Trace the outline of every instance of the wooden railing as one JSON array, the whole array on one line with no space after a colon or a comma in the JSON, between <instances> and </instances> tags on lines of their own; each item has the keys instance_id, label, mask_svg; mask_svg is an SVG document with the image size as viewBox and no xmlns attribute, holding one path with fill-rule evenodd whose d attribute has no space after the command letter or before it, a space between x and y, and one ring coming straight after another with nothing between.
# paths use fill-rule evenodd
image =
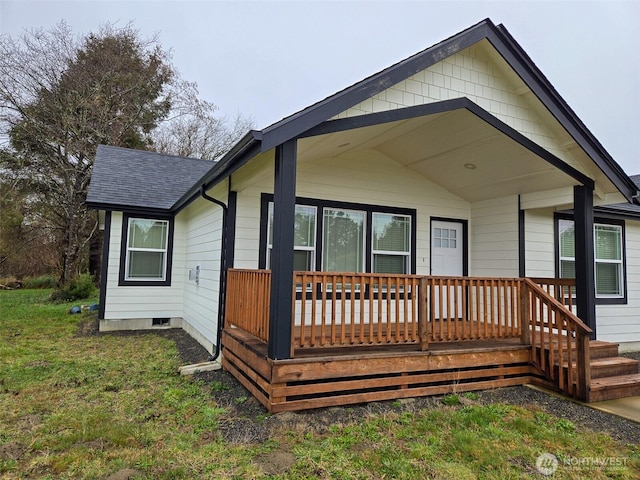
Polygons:
<instances>
[{"instance_id":1,"label":"wooden railing","mask_svg":"<svg viewBox=\"0 0 640 480\"><path fill-rule=\"evenodd\" d=\"M270 270L251 270L229 269L227 276L225 316L225 325L240 328L266 342L268 341L269 329L269 314L271 274Z\"/></svg>"},{"instance_id":2,"label":"wooden railing","mask_svg":"<svg viewBox=\"0 0 640 480\"><path fill-rule=\"evenodd\" d=\"M519 299L520 280L515 279L459 277L426 277L426 295L429 309L429 342L511 338L519 338L521 334L521 325Z\"/></svg>"},{"instance_id":3,"label":"wooden railing","mask_svg":"<svg viewBox=\"0 0 640 480\"><path fill-rule=\"evenodd\" d=\"M581 399L587 399L590 382L589 328L572 312L571 284L568 280L483 278L351 273L294 272L292 288L292 355L299 349L415 344L420 350L427 350L430 342L443 342L519 338L523 344L531 345L531 363L563 392ZM226 326L242 329L268 343L269 322L270 271L229 269L227 280Z\"/></svg>"},{"instance_id":4,"label":"wooden railing","mask_svg":"<svg viewBox=\"0 0 640 480\"><path fill-rule=\"evenodd\" d=\"M348 273L294 272L294 287L293 317L295 324L292 341L295 348L324 347L417 343L420 339L419 325L420 287L420 277L413 275L404 275Z\"/></svg>"},{"instance_id":5,"label":"wooden railing","mask_svg":"<svg viewBox=\"0 0 640 480\"><path fill-rule=\"evenodd\" d=\"M576 292L575 289L575 279L565 278L556 279L552 278L531 278L531 280L540 286L546 293L554 298L571 311L575 313L574 306L574 301Z\"/></svg>"},{"instance_id":6,"label":"wooden railing","mask_svg":"<svg viewBox=\"0 0 640 480\"><path fill-rule=\"evenodd\" d=\"M587 400L590 383L590 362L589 339L590 329L562 303L551 296L536 282L530 279L523 279L522 311L529 327L523 331L523 343L531 345L531 361L547 379L554 383L562 392L583 400Z\"/></svg>"}]
</instances>

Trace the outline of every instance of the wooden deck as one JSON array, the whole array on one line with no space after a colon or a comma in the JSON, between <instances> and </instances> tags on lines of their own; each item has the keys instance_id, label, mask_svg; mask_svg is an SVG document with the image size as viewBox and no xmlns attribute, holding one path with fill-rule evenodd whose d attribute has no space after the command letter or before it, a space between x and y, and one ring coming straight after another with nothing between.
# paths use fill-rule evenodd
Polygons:
<instances>
[{"instance_id":1,"label":"wooden deck","mask_svg":"<svg viewBox=\"0 0 640 480\"><path fill-rule=\"evenodd\" d=\"M223 367L232 374L271 412L306 409L457 392L526 384L536 371L529 363L531 346L522 345L517 339L499 339L488 341L445 342L431 346L429 351L416 350L413 345L404 345L344 348L340 347L297 351L294 359L274 360L267 358L267 346L263 341L238 328L226 328L223 334Z\"/></svg>"},{"instance_id":2,"label":"wooden deck","mask_svg":"<svg viewBox=\"0 0 640 480\"><path fill-rule=\"evenodd\" d=\"M271 412L306 409L535 383L585 401L623 396L640 390L638 366L617 357L617 345L589 341L590 329L573 313L572 285L564 279L515 279L343 273L294 272L292 287L290 352L287 359L277 360L268 357L270 272L263 270L241 270L229 269L223 339L223 367L231 373Z\"/></svg>"}]
</instances>

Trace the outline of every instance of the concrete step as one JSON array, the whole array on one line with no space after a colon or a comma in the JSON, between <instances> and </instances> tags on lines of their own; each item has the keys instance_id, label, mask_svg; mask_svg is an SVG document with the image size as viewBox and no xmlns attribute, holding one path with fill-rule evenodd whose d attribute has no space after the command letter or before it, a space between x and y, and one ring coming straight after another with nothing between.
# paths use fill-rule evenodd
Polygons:
<instances>
[{"instance_id":1,"label":"concrete step","mask_svg":"<svg viewBox=\"0 0 640 480\"><path fill-rule=\"evenodd\" d=\"M589 395L589 401L594 402L640 395L640 373L631 374L592 379Z\"/></svg>"}]
</instances>

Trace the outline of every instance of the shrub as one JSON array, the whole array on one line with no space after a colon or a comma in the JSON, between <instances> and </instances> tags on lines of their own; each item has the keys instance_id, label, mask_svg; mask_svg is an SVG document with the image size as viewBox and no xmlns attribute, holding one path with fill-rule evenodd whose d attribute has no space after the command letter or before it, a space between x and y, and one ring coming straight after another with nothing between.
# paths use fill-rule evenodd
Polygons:
<instances>
[{"instance_id":1,"label":"shrub","mask_svg":"<svg viewBox=\"0 0 640 480\"><path fill-rule=\"evenodd\" d=\"M56 290L55 290L51 296L51 301L69 301L80 300L88 298L94 294L96 289L92 277L88 274L83 274L78 277L67 284Z\"/></svg>"},{"instance_id":2,"label":"shrub","mask_svg":"<svg viewBox=\"0 0 640 480\"><path fill-rule=\"evenodd\" d=\"M51 275L42 275L37 277L28 277L23 280L23 288L30 289L44 289L55 288L57 285L57 281L55 277Z\"/></svg>"}]
</instances>

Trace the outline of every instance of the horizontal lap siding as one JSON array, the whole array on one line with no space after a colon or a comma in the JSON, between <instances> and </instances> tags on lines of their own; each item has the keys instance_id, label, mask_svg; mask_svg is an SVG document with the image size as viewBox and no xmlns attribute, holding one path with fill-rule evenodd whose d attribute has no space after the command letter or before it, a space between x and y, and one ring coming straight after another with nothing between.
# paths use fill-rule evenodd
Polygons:
<instances>
[{"instance_id":1,"label":"horizontal lap siding","mask_svg":"<svg viewBox=\"0 0 640 480\"><path fill-rule=\"evenodd\" d=\"M375 152L355 154L346 154L336 158L327 158L308 163L299 162L297 173L297 196L328 200L413 209L417 210L417 244L416 253L418 274L429 274L429 228L431 216L461 219L469 219L469 204L437 185ZM273 189L273 168L259 172L258 178L234 177L233 184L238 190L238 212L236 232L235 268L258 268L260 205L260 193L271 193Z\"/></svg>"},{"instance_id":2,"label":"horizontal lap siding","mask_svg":"<svg viewBox=\"0 0 640 480\"><path fill-rule=\"evenodd\" d=\"M640 221L627 220L625 223L626 245L627 286L628 290L627 297L627 305L597 305L598 328L597 333L599 339L606 341L621 342L640 342Z\"/></svg>"},{"instance_id":3,"label":"horizontal lap siding","mask_svg":"<svg viewBox=\"0 0 640 480\"><path fill-rule=\"evenodd\" d=\"M627 287L627 304L609 305L596 304L597 329L597 338L604 341L619 342L640 342L640 221L627 220L625 224L626 242L625 247ZM554 233L554 213L552 209L527 210L525 214L526 262L526 274L530 277L555 277L555 255L556 249Z\"/></svg>"},{"instance_id":4,"label":"horizontal lap siding","mask_svg":"<svg viewBox=\"0 0 640 480\"><path fill-rule=\"evenodd\" d=\"M186 240L185 248L184 297L183 318L208 341L215 344L217 330L221 250L222 228L222 208L200 197L179 215L184 217L188 226L185 232ZM208 195L227 204L227 184L224 182L207 192ZM188 270L195 270L196 266L200 266L199 283L188 279Z\"/></svg>"},{"instance_id":5,"label":"horizontal lap siding","mask_svg":"<svg viewBox=\"0 0 640 480\"><path fill-rule=\"evenodd\" d=\"M555 277L555 271L554 218L552 209L545 209L543 210L527 210L525 213L525 243L526 247L525 258L526 276L536 278L551 278Z\"/></svg>"},{"instance_id":6,"label":"horizontal lap siding","mask_svg":"<svg viewBox=\"0 0 640 480\"><path fill-rule=\"evenodd\" d=\"M470 235L470 276L517 277L519 272L518 229L518 201L516 196L511 196L472 203L471 211L472 225Z\"/></svg>"},{"instance_id":7,"label":"horizontal lap siding","mask_svg":"<svg viewBox=\"0 0 640 480\"><path fill-rule=\"evenodd\" d=\"M175 222L174 241L174 248L171 286L146 287L136 286L118 286L120 265L121 241L123 233L122 224L123 216L121 212L113 212L112 215L108 265L107 286L105 307L105 319L175 318L182 317L182 289L184 265L184 225L178 218Z\"/></svg>"}]
</instances>

